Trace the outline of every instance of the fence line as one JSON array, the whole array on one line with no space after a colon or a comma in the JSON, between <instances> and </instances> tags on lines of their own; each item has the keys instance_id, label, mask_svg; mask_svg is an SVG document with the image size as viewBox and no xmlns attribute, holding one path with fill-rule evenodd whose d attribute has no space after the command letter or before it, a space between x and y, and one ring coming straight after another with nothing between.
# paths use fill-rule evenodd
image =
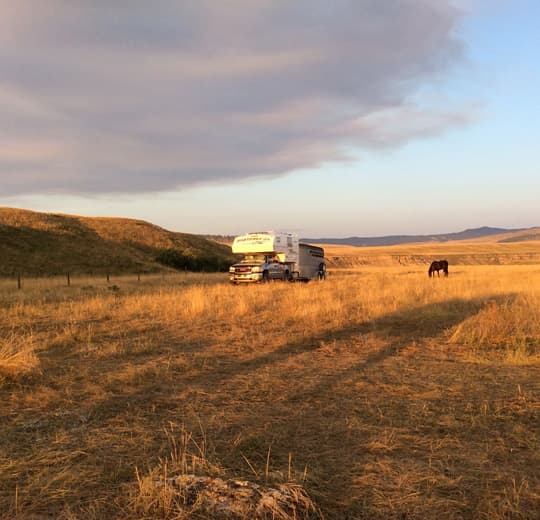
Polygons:
<instances>
[{"instance_id":1,"label":"fence line","mask_svg":"<svg viewBox=\"0 0 540 520\"><path fill-rule=\"evenodd\" d=\"M205 273L188 271L182 270L183 271L148 273L142 272L115 274L108 272L97 275L94 273L80 273L69 271L53 275L41 276L25 275L23 271L14 272L11 276L0 276L0 291L9 290L10 287L14 290L23 292L41 286L75 288L79 288L85 284L95 284L97 288L101 284L111 287L115 284L126 283L137 285L153 281L157 283L172 282L176 277L180 281L188 278L193 279L219 277L225 279L227 273Z\"/></svg>"}]
</instances>

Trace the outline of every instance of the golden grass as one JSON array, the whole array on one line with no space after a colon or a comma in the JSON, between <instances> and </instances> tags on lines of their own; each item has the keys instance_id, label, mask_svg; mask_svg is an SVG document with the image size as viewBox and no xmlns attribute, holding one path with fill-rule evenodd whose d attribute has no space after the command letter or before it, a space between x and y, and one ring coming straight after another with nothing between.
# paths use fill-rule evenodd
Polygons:
<instances>
[{"instance_id":1,"label":"golden grass","mask_svg":"<svg viewBox=\"0 0 540 520\"><path fill-rule=\"evenodd\" d=\"M9 378L0 374L0 486L0 510L9 518L53 517L58 518L182 518L186 503L174 488L154 484L174 475L190 474L249 480L265 486L299 486L318 504L325 518L422 519L482 518L499 520L536 518L540 497L540 383L540 266L451 266L450 277L428 279L425 264L331 271L326 283L232 286L225 281L225 275L174 275L138 282L133 276L110 280L118 288L112 292L103 280L75 280L69 289L59 279L28 284L20 292L8 282L0 282L0 337L11 353L33 351L34 364L12 358Z\"/></svg>"},{"instance_id":2,"label":"golden grass","mask_svg":"<svg viewBox=\"0 0 540 520\"><path fill-rule=\"evenodd\" d=\"M306 494L301 485L292 483L290 472L286 483L273 488L243 480L224 480L225 470L209 460L204 431L200 431L197 441L192 433L186 431L183 425L178 426L171 423L164 431L169 441L169 455L160 459L156 466L143 476L136 470L138 488L130 488L129 510L134 512L139 519L174 518L197 518L202 520L210 518L256 518L282 520L294 518L298 520L319 517L318 509ZM267 470L266 481L270 477Z\"/></svg>"},{"instance_id":3,"label":"golden grass","mask_svg":"<svg viewBox=\"0 0 540 520\"><path fill-rule=\"evenodd\" d=\"M540 301L539 294L532 292L523 292L506 298L491 301L475 315L465 320L457 327L450 340L453 343L470 345L477 359L497 357L503 362L518 363L537 362L540 355Z\"/></svg>"},{"instance_id":4,"label":"golden grass","mask_svg":"<svg viewBox=\"0 0 540 520\"><path fill-rule=\"evenodd\" d=\"M427 243L407 244L383 247L359 247L343 245L324 245L325 252L330 264L340 268L366 266L425 266L426 271L431 261L446 258L450 264L450 269L459 265L540 265L540 241L534 241L499 243L491 241L479 240L476 241L459 241L443 243Z\"/></svg>"},{"instance_id":5,"label":"golden grass","mask_svg":"<svg viewBox=\"0 0 540 520\"><path fill-rule=\"evenodd\" d=\"M18 336L12 334L4 338L0 338L0 379L16 379L22 375L30 373L36 370L39 365L39 360L36 354L33 339L31 334L25 334Z\"/></svg>"}]
</instances>

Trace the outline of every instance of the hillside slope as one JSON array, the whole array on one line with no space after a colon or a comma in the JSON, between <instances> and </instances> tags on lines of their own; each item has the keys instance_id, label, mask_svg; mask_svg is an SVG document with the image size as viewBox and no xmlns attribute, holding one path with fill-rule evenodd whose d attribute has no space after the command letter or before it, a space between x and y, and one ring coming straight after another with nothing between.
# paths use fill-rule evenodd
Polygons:
<instances>
[{"instance_id":1,"label":"hillside slope","mask_svg":"<svg viewBox=\"0 0 540 520\"><path fill-rule=\"evenodd\" d=\"M534 228L526 230L519 233L514 233L505 235L498 240L498 242L503 243L519 242L530 241L540 241L540 228Z\"/></svg>"},{"instance_id":2,"label":"hillside slope","mask_svg":"<svg viewBox=\"0 0 540 520\"><path fill-rule=\"evenodd\" d=\"M470 229L459 232L442 234L424 235L396 235L373 237L322 238L306 238L301 240L312 243L341 245L362 246L390 246L403 244L422 243L442 243L460 241L483 240L487 240L491 242L502 241L515 241L538 240L540 235L540 228L521 229L509 229L486 227Z\"/></svg>"},{"instance_id":3,"label":"hillside slope","mask_svg":"<svg viewBox=\"0 0 540 520\"><path fill-rule=\"evenodd\" d=\"M230 248L194 235L169 231L144 221L124 218L83 217L71 215L40 213L21 209L0 207L0 276L8 276L20 271L28 275L49 275L65 273L66 271L84 273L103 273L156 272L166 268L157 259L172 252L174 258L186 258L203 265L213 265L221 267L229 264L232 259Z\"/></svg>"}]
</instances>

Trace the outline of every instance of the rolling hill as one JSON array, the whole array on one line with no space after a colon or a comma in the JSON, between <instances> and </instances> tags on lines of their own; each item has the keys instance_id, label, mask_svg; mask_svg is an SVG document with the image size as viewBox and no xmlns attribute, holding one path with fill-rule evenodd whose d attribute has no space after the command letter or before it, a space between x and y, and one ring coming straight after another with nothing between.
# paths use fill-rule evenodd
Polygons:
<instances>
[{"instance_id":1,"label":"rolling hill","mask_svg":"<svg viewBox=\"0 0 540 520\"><path fill-rule=\"evenodd\" d=\"M424 236L406 236L404 241L399 241L397 236L377 237L370 239L359 239L352 244L348 244L346 239L305 239L324 247L328 265L332 268L355 268L371 265L387 266L428 265L432 260L447 259L452 266L459 265L540 265L540 228L512 230L486 227L442 235ZM374 245L366 245L371 239Z\"/></svg>"},{"instance_id":2,"label":"rolling hill","mask_svg":"<svg viewBox=\"0 0 540 520\"><path fill-rule=\"evenodd\" d=\"M198 270L223 270L234 260L229 247L195 235L173 232L141 220L122 218L84 217L72 215L42 213L21 209L0 207L0 276L9 276L19 272L34 276L61 274L67 272L91 274L108 272L115 274L142 272L157 272L171 267Z\"/></svg>"},{"instance_id":3,"label":"rolling hill","mask_svg":"<svg viewBox=\"0 0 540 520\"><path fill-rule=\"evenodd\" d=\"M515 241L540 240L540 228L518 229L508 229L488 227L486 226L453 233L424 235L396 235L373 237L356 237L356 236L344 238L303 238L302 240L310 243L344 245L357 246L388 246L404 244L421 243L443 243L457 241L486 240L493 241L506 241L510 242Z\"/></svg>"},{"instance_id":4,"label":"rolling hill","mask_svg":"<svg viewBox=\"0 0 540 520\"><path fill-rule=\"evenodd\" d=\"M42 276L62 274L67 272L85 274L117 274L158 272L172 268L211 271L224 270L235 260L228 245L220 242L230 242L232 237L199 236L185 233L172 232L142 220L123 218L85 217L61 214L36 212L22 209L0 207L0 276L11 276L18 272L31 276ZM535 241L540 241L540 228L511 230L498 228L484 227L449 234L336 238L310 238L301 240L325 246L329 263L332 267L377 264L422 264L439 257L447 257L453 264L540 263L540 251Z\"/></svg>"}]
</instances>

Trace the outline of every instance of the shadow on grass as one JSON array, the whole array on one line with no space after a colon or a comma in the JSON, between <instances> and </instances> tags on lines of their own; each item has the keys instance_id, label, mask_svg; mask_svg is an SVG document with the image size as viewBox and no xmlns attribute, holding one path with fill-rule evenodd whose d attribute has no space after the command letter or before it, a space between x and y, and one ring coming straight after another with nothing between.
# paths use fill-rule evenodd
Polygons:
<instances>
[{"instance_id":1,"label":"shadow on grass","mask_svg":"<svg viewBox=\"0 0 540 520\"><path fill-rule=\"evenodd\" d=\"M388 344L379 350L368 355L356 364L350 367L347 373L340 372L333 377L326 377L321 384L321 391L332 386L334 380L342 378L363 368L382 363L387 358L398 355L401 349L409 343L436 337L480 311L488 302L508 300L513 295L501 295L469 300L455 299L387 314L369 322L354 323L344 328L331 330L294 340L275 350L252 359L239 361L236 357L226 356L214 357L202 373L186 375L178 374L174 384L170 389L172 394L179 389L202 392L218 391L224 388L239 376L255 376L257 372L271 366L317 350L326 342L354 340L363 335L369 335L386 340ZM157 391L164 383L157 380L146 384L142 382L136 391L120 392L110 398L94 404L92 414L100 417L109 416L122 408L122 403L142 402ZM178 346L186 343L174 338L168 339L164 336L164 342L170 341L169 352L181 352ZM203 342L191 347L191 352L203 352L210 344Z\"/></svg>"},{"instance_id":2,"label":"shadow on grass","mask_svg":"<svg viewBox=\"0 0 540 520\"><path fill-rule=\"evenodd\" d=\"M317 470L313 486L318 499L330 518L339 501L344 500L351 485L350 478L351 451L346 444L344 424L354 405L348 386L351 379L365 378L362 371L378 369L387 360L397 356L408 344L437 337L481 310L489 301L508 300L513 295L469 299L456 299L386 314L370 322L353 323L344 328L329 330L287 342L282 347L249 360L239 360L232 356L222 356L196 374L177 372L161 380L159 370L147 379L142 378L131 385L116 385L109 396L100 400L77 404L84 409L85 422L77 436L86 437L86 431L96 433L94 450L104 453L107 460L114 459L114 453L106 453L108 449L118 452L123 465L146 467L151 460L168 454L161 426L169 421L185 422L188 429L198 430L197 419L208 425L208 434L215 437L216 456L227 467L241 472L244 452L252 461L256 455L263 461L269 446L273 444L281 451L280 457L289 450L304 455ZM276 370L276 365L316 352L323 343L356 341L362 336L381 339L381 348L367 352L345 368L331 365L319 374L315 354L312 360L302 358L306 380L300 385L285 372ZM163 351L140 359L140 365L171 353L181 353L186 346L193 353L202 353L210 347L210 341L189 345L189 337L184 340L162 334ZM121 441L114 432L114 424L118 424L124 435L132 427L142 428L139 421L148 429L144 453L133 453L118 445ZM253 396L238 380L256 382L259 377L267 377L270 370L281 395ZM57 422L25 432L12 430L11 435L25 433L26 440L41 440L65 429L65 420L59 417ZM132 481L134 477L128 471L117 478L116 485ZM98 441L102 428L107 433L104 441ZM132 359L125 363L137 365L139 361ZM244 436L244 441L234 441L237 436ZM347 518L345 510L342 515L334 518ZM155 449L155 454L148 456L150 449ZM350 519L358 510L352 508ZM193 404L186 401L195 395Z\"/></svg>"},{"instance_id":3,"label":"shadow on grass","mask_svg":"<svg viewBox=\"0 0 540 520\"><path fill-rule=\"evenodd\" d=\"M229 425L230 441L244 432L254 432L245 444L240 443L235 453L238 460L244 456L264 467L266 451L273 445L279 464L285 469L287 463L283 456L288 452L300 453L315 472L310 488L328 518L363 518L360 512L365 506L366 518L370 518L371 505L369 496L363 496L364 505L355 504L345 505L347 497L353 496L351 465L366 460L365 447L367 440L349 440L347 422L351 419L362 422L364 430L382 430L399 427L390 420L384 421L369 406L358 400L358 391L353 390L355 382L373 384L377 381L387 379L386 384L399 386L402 382L391 381L399 366L385 372L384 362L399 355L410 344L439 338L448 331L493 302L506 302L515 295L509 294L468 300L457 299L386 315L369 323L362 323L335 331L329 331L287 344L279 350L253 360L239 363L235 375L255 374L259 369L318 349L322 342L356 340L360 334L368 334L384 340L380 349L368 353L356 362L343 369L336 366L334 371L319 374L314 384L298 385L296 378L291 378L288 388L276 373L276 385L284 391L278 400L251 404L255 409L249 410L250 405L244 406L242 418L233 419ZM381 389L379 397L375 388L370 399L388 399L387 404L406 413L411 402L407 396ZM429 374L425 374L425 379L420 378L415 384L428 387ZM314 363L305 369L306 374L319 368ZM273 419L275 425L260 427L261 420L271 424ZM222 438L224 454L230 448ZM228 465L233 466L233 457L228 453ZM228 384L223 378L220 384ZM377 375L368 378L368 373ZM468 432L463 432L465 440Z\"/></svg>"},{"instance_id":4,"label":"shadow on grass","mask_svg":"<svg viewBox=\"0 0 540 520\"><path fill-rule=\"evenodd\" d=\"M264 355L245 361L239 361L234 358L224 358L228 361L212 374L208 374L202 382L199 376L184 379L185 384L203 389L220 384L225 384L228 380L292 358L317 349L324 343L334 341L347 341L368 333L383 339L392 340L391 345L373 354L360 364L369 365L379 363L389 356L396 355L405 343L435 337L477 313L489 302L498 301L506 301L514 295L504 295L468 300L456 299L388 314L369 322L354 323L344 328L330 330L292 341L277 349Z\"/></svg>"}]
</instances>

